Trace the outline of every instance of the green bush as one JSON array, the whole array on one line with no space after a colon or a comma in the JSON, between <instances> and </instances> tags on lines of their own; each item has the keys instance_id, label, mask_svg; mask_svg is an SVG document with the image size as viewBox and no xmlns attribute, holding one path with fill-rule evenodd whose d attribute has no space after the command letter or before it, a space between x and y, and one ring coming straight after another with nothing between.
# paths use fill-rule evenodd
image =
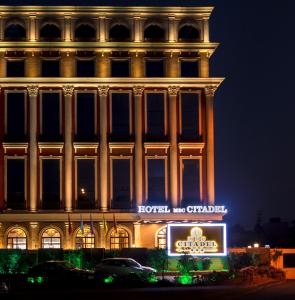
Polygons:
<instances>
[{"instance_id":1,"label":"green bush","mask_svg":"<svg viewBox=\"0 0 295 300\"><path fill-rule=\"evenodd\" d=\"M183 255L179 258L177 266L178 271L182 274L180 275L190 275L190 272L197 269L197 263L196 259L195 259L191 256L184 254L186 255Z\"/></svg>"},{"instance_id":2,"label":"green bush","mask_svg":"<svg viewBox=\"0 0 295 300\"><path fill-rule=\"evenodd\" d=\"M239 270L246 267L253 265L254 265L254 258L252 254L248 253L229 253L228 257L228 261L230 270Z\"/></svg>"}]
</instances>

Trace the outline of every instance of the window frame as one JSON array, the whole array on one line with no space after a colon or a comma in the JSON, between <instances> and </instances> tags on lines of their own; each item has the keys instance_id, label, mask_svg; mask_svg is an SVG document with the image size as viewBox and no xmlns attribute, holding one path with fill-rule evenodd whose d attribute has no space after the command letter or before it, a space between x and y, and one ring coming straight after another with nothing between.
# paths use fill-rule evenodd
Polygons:
<instances>
[{"instance_id":1,"label":"window frame","mask_svg":"<svg viewBox=\"0 0 295 300\"><path fill-rule=\"evenodd\" d=\"M131 58L129 57L110 57L110 77L113 78L130 78L131 76ZM114 61L128 61L128 76L113 76L112 73L112 62Z\"/></svg>"},{"instance_id":2,"label":"window frame","mask_svg":"<svg viewBox=\"0 0 295 300\"><path fill-rule=\"evenodd\" d=\"M9 229L6 234L6 248L10 250L16 250L14 249L20 250L27 250L28 248L28 234L24 228L17 226L15 226L10 228ZM14 230L15 230L18 229L22 230L25 235L25 237L9 237L9 233ZM24 239L26 240L25 247L24 249L22 248L17 248L13 247L16 244L16 245L20 245L17 243L14 243L15 239L17 241L20 239ZM9 243L9 242L10 239L13 242L11 243ZM10 246L8 245L12 244L12 246L12 247L8 247ZM22 244L24 243L19 243Z\"/></svg>"},{"instance_id":3,"label":"window frame","mask_svg":"<svg viewBox=\"0 0 295 300\"><path fill-rule=\"evenodd\" d=\"M161 227L156 231L155 238L155 248L159 249L163 249L166 250L167 248L167 225L165 225ZM165 248L161 247L159 247L159 239L162 237L159 237L159 233L164 230L166 231L165 238ZM161 235L164 236L164 234ZM162 243L161 245L163 245Z\"/></svg>"},{"instance_id":4,"label":"window frame","mask_svg":"<svg viewBox=\"0 0 295 300\"><path fill-rule=\"evenodd\" d=\"M148 113L147 106L148 108L147 101L148 103L148 98L147 94L164 94L163 100L164 102L164 133L163 140L166 136L167 138L168 128L168 117L167 112L168 114L168 108L167 91L165 90L145 90L144 93L144 133L147 137L148 133Z\"/></svg>"},{"instance_id":5,"label":"window frame","mask_svg":"<svg viewBox=\"0 0 295 300\"><path fill-rule=\"evenodd\" d=\"M185 91L187 90L180 90L179 93L179 99L178 103L179 107L178 106L179 112L179 134L182 138L182 94L198 94L198 127L197 138L201 136L202 136L202 129L203 131L202 124L202 101L202 94L200 90L194 90L196 91L191 90Z\"/></svg>"},{"instance_id":6,"label":"window frame","mask_svg":"<svg viewBox=\"0 0 295 300\"><path fill-rule=\"evenodd\" d=\"M53 227L46 227L41 233L41 240L40 245L42 249L62 249L62 233L61 235L60 231ZM49 238L51 242L50 241L50 245L52 245L52 239L55 238L59 238L59 248L51 247L45 248L44 245L45 244L44 241L45 238ZM46 237L42 236L47 232L45 231L49 230L52 229L56 231L59 235L59 237Z\"/></svg>"},{"instance_id":7,"label":"window frame","mask_svg":"<svg viewBox=\"0 0 295 300\"><path fill-rule=\"evenodd\" d=\"M110 231L109 238L109 249L119 249L130 248L131 242L131 235L127 229L123 227L119 226L118 226L117 230L124 230L127 235L127 236L120 237L112 236L113 233L115 233L115 229L113 227ZM119 239L121 238L126 239L127 239L127 247L123 247L123 248L120 247L116 248L112 247L112 245L120 245L120 243L112 243L112 240Z\"/></svg>"},{"instance_id":8,"label":"window frame","mask_svg":"<svg viewBox=\"0 0 295 300\"><path fill-rule=\"evenodd\" d=\"M96 62L95 57L76 57L75 60L75 77L80 78L95 78L97 73L97 66ZM94 72L93 76L88 76L78 77L77 72L78 69L77 66L78 61L93 61L94 65Z\"/></svg>"},{"instance_id":9,"label":"window frame","mask_svg":"<svg viewBox=\"0 0 295 300\"><path fill-rule=\"evenodd\" d=\"M148 203L148 160L155 160L160 159L164 160L164 164L165 182L165 203L169 202L168 201L168 160L167 156L160 156L156 155L158 156L145 156L145 203Z\"/></svg>"},{"instance_id":10,"label":"window frame","mask_svg":"<svg viewBox=\"0 0 295 300\"><path fill-rule=\"evenodd\" d=\"M4 199L6 207L7 205L7 182L8 184L7 176L7 172L8 170L7 165L7 161L10 159L20 159L24 160L24 207L26 210L27 204L27 195L28 197L27 191L28 193L27 185L28 181L27 174L27 156L17 156L5 155L4 158L4 166L5 170L4 183Z\"/></svg>"},{"instance_id":11,"label":"window frame","mask_svg":"<svg viewBox=\"0 0 295 300\"><path fill-rule=\"evenodd\" d=\"M23 63L23 68L24 77L26 77L26 62L25 58L6 58L5 68L6 74L6 78L22 78L23 76L8 76L7 73L7 68L8 62L15 61L22 61Z\"/></svg>"},{"instance_id":12,"label":"window frame","mask_svg":"<svg viewBox=\"0 0 295 300\"><path fill-rule=\"evenodd\" d=\"M200 201L202 202L204 198L203 197L203 176L202 178L203 172L203 167L202 163L203 161L203 157L201 156L195 156L189 155L191 156L180 156L179 160L180 164L180 173L179 186L180 200L181 206L184 200L183 197L183 172L184 174L183 160L199 160L199 175L200 193Z\"/></svg>"},{"instance_id":13,"label":"window frame","mask_svg":"<svg viewBox=\"0 0 295 300\"><path fill-rule=\"evenodd\" d=\"M133 156L110 156L110 178L109 182L110 186L110 197L109 202L110 200L109 207L112 207L113 199L113 160L117 159L119 160L126 159L124 160L129 160L130 168L129 172L130 180L130 209L132 208L133 200L133 160Z\"/></svg>"},{"instance_id":14,"label":"window frame","mask_svg":"<svg viewBox=\"0 0 295 300\"><path fill-rule=\"evenodd\" d=\"M48 78L61 77L62 73L61 58L59 57L41 57L40 68L40 77L44 78ZM57 76L53 76L47 77L49 76L43 76L42 72L43 70L42 62L44 61L59 61L59 75Z\"/></svg>"},{"instance_id":15,"label":"window frame","mask_svg":"<svg viewBox=\"0 0 295 300\"><path fill-rule=\"evenodd\" d=\"M5 89L4 92L4 103L5 108L4 127L4 132L6 136L8 134L7 130L8 124L7 125L8 117L8 112L7 108L8 96L6 96L10 93L23 93L24 95L24 135L26 136L28 132L28 121L27 123L28 115L27 117L28 111L28 95L27 90L23 89L24 90L9 90Z\"/></svg>"},{"instance_id":16,"label":"window frame","mask_svg":"<svg viewBox=\"0 0 295 300\"><path fill-rule=\"evenodd\" d=\"M146 70L146 65L147 61L163 61L163 76L159 77L158 76L154 76L155 78L163 78L167 77L166 71L167 67L167 59L166 61L165 57L160 58L154 57L145 57L144 60L144 77L148 78L152 78L154 77L153 76L151 77L147 77Z\"/></svg>"},{"instance_id":17,"label":"window frame","mask_svg":"<svg viewBox=\"0 0 295 300\"><path fill-rule=\"evenodd\" d=\"M200 58L194 58L184 57L180 57L178 61L179 74L180 78L200 78L200 62L201 62ZM194 77L182 76L182 68L181 64L183 61L188 62L198 62L198 77Z\"/></svg>"},{"instance_id":18,"label":"window frame","mask_svg":"<svg viewBox=\"0 0 295 300\"><path fill-rule=\"evenodd\" d=\"M39 104L39 135L42 136L43 134L43 119L42 115L43 109L43 94L48 93L54 93L59 94L59 135L62 136L62 122L63 118L62 103L62 94L61 90L53 90L49 89L51 90L40 90L39 97L40 97Z\"/></svg>"}]
</instances>

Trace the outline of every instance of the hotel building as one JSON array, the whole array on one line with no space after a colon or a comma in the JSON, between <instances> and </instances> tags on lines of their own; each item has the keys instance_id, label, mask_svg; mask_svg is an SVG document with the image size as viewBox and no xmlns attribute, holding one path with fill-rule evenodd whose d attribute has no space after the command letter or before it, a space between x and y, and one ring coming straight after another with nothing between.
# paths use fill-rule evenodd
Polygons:
<instances>
[{"instance_id":1,"label":"hotel building","mask_svg":"<svg viewBox=\"0 0 295 300\"><path fill-rule=\"evenodd\" d=\"M0 6L0 248L19 248L23 249L56 248L72 249L83 248L123 248L127 247L166 248L166 227L170 223L222 221L223 212L209 213L191 213L173 210L191 205L200 206L214 205L214 143L213 102L214 94L223 79L209 77L209 59L219 44L210 42L209 33L209 18L213 7L175 7L33 6ZM161 209L156 213L139 210L138 206L163 206L171 212L165 214Z\"/></svg>"}]
</instances>

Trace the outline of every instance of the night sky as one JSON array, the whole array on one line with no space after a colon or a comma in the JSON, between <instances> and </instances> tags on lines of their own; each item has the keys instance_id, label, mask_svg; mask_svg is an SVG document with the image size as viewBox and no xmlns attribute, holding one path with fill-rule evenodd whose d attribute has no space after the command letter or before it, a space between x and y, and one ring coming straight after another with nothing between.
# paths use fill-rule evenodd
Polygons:
<instances>
[{"instance_id":1,"label":"night sky","mask_svg":"<svg viewBox=\"0 0 295 300\"><path fill-rule=\"evenodd\" d=\"M274 1L268 0L226 0L204 1L176 0L172 1L138 0L102 1L96 0L44 1L6 1L0 0L1 4L76 5L137 5L185 5L211 5L215 6L210 25L211 41L221 44L211 59L211 76L227 77L215 96L216 173L216 203L227 205L229 212L227 219L231 224L238 223L250 228L254 225L258 209L262 211L262 221L266 222L270 216L278 216L287 221L294 220L295 198L295 141L294 137L295 127L295 98L292 92L295 85L294 75L295 65L295 30L294 21L295 1L289 0Z\"/></svg>"}]
</instances>

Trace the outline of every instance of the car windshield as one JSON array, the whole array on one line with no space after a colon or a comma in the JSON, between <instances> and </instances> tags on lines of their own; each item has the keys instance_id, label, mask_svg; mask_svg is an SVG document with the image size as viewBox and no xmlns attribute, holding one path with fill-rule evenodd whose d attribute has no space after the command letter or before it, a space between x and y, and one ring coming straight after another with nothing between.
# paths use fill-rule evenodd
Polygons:
<instances>
[{"instance_id":1,"label":"car windshield","mask_svg":"<svg viewBox=\"0 0 295 300\"><path fill-rule=\"evenodd\" d=\"M133 260L128 260L127 263L129 266L134 267L140 267L140 264Z\"/></svg>"}]
</instances>

